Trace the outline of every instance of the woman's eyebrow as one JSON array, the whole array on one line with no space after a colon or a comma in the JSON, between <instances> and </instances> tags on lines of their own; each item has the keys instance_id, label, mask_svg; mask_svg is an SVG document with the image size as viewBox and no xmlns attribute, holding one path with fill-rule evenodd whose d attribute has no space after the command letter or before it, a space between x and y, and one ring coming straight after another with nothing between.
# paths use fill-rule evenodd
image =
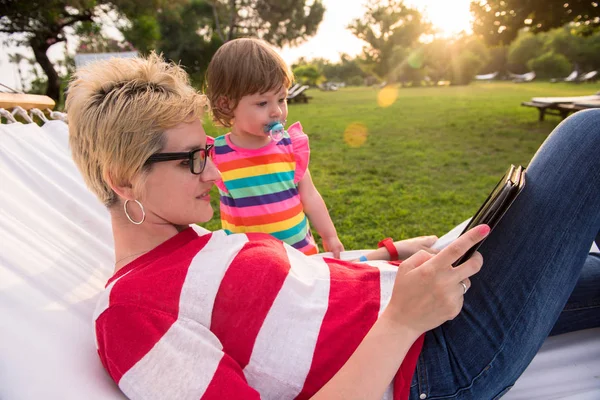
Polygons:
<instances>
[{"instance_id":1,"label":"woman's eyebrow","mask_svg":"<svg viewBox=\"0 0 600 400\"><path fill-rule=\"evenodd\" d=\"M183 153L188 152L199 149L204 147L204 146L197 144L192 144L194 145L189 145L183 148L179 147L176 148L172 150L166 150L166 149L162 152L169 153Z\"/></svg>"},{"instance_id":2,"label":"woman's eyebrow","mask_svg":"<svg viewBox=\"0 0 600 400\"><path fill-rule=\"evenodd\" d=\"M184 152L187 152L199 149L204 147L206 147L199 144L193 144L195 145L191 145L185 148Z\"/></svg>"}]
</instances>

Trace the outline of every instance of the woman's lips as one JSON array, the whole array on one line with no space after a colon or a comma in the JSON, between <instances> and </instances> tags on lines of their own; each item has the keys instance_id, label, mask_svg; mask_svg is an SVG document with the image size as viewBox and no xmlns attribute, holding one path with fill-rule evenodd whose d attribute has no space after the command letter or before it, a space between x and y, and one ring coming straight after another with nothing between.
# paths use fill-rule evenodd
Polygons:
<instances>
[{"instance_id":1,"label":"woman's lips","mask_svg":"<svg viewBox=\"0 0 600 400\"><path fill-rule=\"evenodd\" d=\"M206 192L196 197L197 199L202 200L209 200L210 202L210 192Z\"/></svg>"}]
</instances>

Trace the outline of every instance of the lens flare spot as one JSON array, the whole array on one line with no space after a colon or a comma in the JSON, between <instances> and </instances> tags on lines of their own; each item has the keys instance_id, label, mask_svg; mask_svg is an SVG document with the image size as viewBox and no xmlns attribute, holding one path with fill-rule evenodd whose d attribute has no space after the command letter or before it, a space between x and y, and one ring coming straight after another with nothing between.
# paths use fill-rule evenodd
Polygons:
<instances>
[{"instance_id":1,"label":"lens flare spot","mask_svg":"<svg viewBox=\"0 0 600 400\"><path fill-rule=\"evenodd\" d=\"M396 86L386 86L379 91L377 100L380 107L385 108L391 106L396 100L398 96L398 90Z\"/></svg>"},{"instance_id":2,"label":"lens flare spot","mask_svg":"<svg viewBox=\"0 0 600 400\"><path fill-rule=\"evenodd\" d=\"M418 49L414 51L409 55L407 62L410 67L414 69L420 69L423 65L423 51L420 49Z\"/></svg>"},{"instance_id":3,"label":"lens flare spot","mask_svg":"<svg viewBox=\"0 0 600 400\"><path fill-rule=\"evenodd\" d=\"M348 125L344 132L344 140L347 145L354 148L357 148L361 146L366 142L368 134L368 130L366 126L361 123L355 122Z\"/></svg>"}]
</instances>

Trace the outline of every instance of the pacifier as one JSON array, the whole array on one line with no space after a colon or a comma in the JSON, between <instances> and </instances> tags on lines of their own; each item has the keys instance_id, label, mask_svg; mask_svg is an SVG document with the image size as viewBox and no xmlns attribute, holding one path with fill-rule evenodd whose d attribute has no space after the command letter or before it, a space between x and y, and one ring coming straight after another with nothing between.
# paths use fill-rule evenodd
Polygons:
<instances>
[{"instance_id":1,"label":"pacifier","mask_svg":"<svg viewBox=\"0 0 600 400\"><path fill-rule=\"evenodd\" d=\"M284 127L282 123L278 121L270 123L266 126L265 127L265 132L269 134L272 140L276 142L280 141L283 137L284 131L285 131Z\"/></svg>"}]
</instances>

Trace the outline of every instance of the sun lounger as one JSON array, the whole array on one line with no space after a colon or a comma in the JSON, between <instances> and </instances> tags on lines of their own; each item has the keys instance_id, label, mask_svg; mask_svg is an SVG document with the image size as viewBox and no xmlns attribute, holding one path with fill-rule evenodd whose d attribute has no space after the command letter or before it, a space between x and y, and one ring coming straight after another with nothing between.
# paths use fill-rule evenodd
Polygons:
<instances>
[{"instance_id":1,"label":"sun lounger","mask_svg":"<svg viewBox=\"0 0 600 400\"><path fill-rule=\"evenodd\" d=\"M301 85L298 83L297 83L291 87L288 91L288 97L294 94L294 93Z\"/></svg>"},{"instance_id":2,"label":"sun lounger","mask_svg":"<svg viewBox=\"0 0 600 400\"><path fill-rule=\"evenodd\" d=\"M0 125L0 262L0 399L23 400L42 398L68 400L108 400L125 398L104 371L97 356L93 335L93 312L97 298L114 267L113 242L108 212L86 188L69 154L67 125L61 121L50 121L41 127L31 124ZM510 400L581 399L600 399L600 328L548 339L524 375L505 398ZM354 259L356 253L351 252L344 255Z\"/></svg>"},{"instance_id":3,"label":"sun lounger","mask_svg":"<svg viewBox=\"0 0 600 400\"><path fill-rule=\"evenodd\" d=\"M518 83L530 82L534 80L536 76L535 72L532 71L521 75L508 73L510 74L508 75L512 78L513 82Z\"/></svg>"},{"instance_id":4,"label":"sun lounger","mask_svg":"<svg viewBox=\"0 0 600 400\"><path fill-rule=\"evenodd\" d=\"M572 104L576 107L579 107L583 109L586 108L600 108L600 99L596 99L598 100L579 101Z\"/></svg>"},{"instance_id":5,"label":"sun lounger","mask_svg":"<svg viewBox=\"0 0 600 400\"><path fill-rule=\"evenodd\" d=\"M582 96L560 97L534 97L531 101L536 103L553 104L566 104L578 102L582 101L595 100L600 100L600 92L590 95Z\"/></svg>"},{"instance_id":6,"label":"sun lounger","mask_svg":"<svg viewBox=\"0 0 600 400\"><path fill-rule=\"evenodd\" d=\"M564 119L571 113L587 108L598 108L597 103L600 99L600 92L596 93L597 94L586 96L562 97L534 97L531 101L521 103L522 106L533 107L537 108L539 112L539 121L543 121L546 114L560 116Z\"/></svg>"},{"instance_id":7,"label":"sun lounger","mask_svg":"<svg viewBox=\"0 0 600 400\"><path fill-rule=\"evenodd\" d=\"M287 99L289 103L295 102L299 102L308 103L309 99L313 98L311 97L306 95L305 92L309 87L308 85L304 85L295 90L292 94L288 94Z\"/></svg>"},{"instance_id":8,"label":"sun lounger","mask_svg":"<svg viewBox=\"0 0 600 400\"><path fill-rule=\"evenodd\" d=\"M591 71L587 73L582 75L579 79L580 82L593 82L598 80L598 71Z\"/></svg>"},{"instance_id":9,"label":"sun lounger","mask_svg":"<svg viewBox=\"0 0 600 400\"><path fill-rule=\"evenodd\" d=\"M496 78L498 74L498 72L494 72L494 73L478 75L475 75L475 79L481 81L490 81Z\"/></svg>"},{"instance_id":10,"label":"sun lounger","mask_svg":"<svg viewBox=\"0 0 600 400\"><path fill-rule=\"evenodd\" d=\"M570 75L563 79L566 82L575 82L577 79L578 75L578 71L574 70Z\"/></svg>"}]
</instances>

